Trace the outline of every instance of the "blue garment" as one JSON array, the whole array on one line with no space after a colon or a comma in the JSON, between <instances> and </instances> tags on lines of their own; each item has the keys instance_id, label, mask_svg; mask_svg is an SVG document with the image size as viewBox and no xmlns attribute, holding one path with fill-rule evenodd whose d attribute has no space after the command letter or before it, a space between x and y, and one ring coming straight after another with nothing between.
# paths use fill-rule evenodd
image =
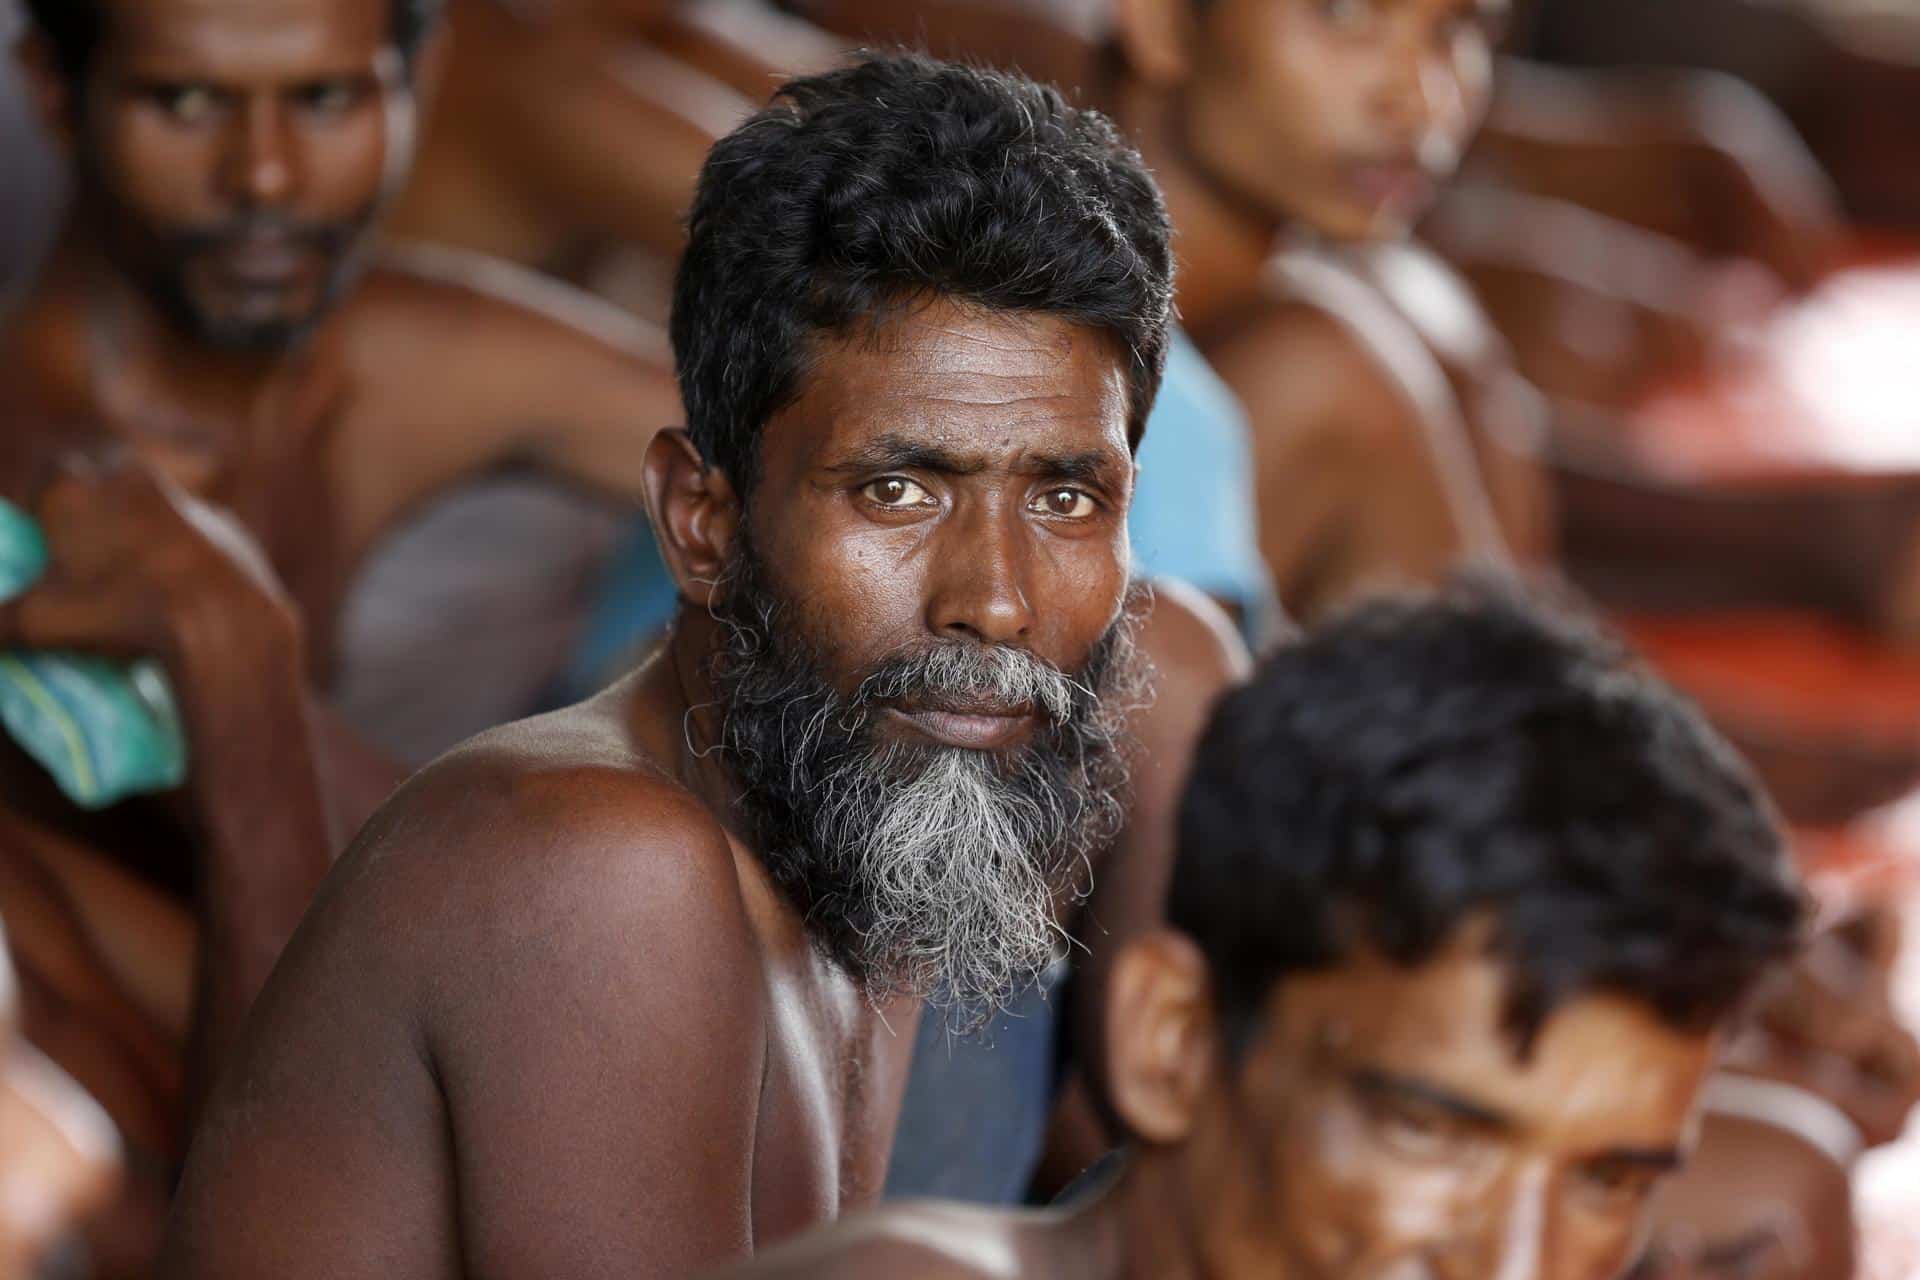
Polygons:
<instances>
[{"instance_id":1,"label":"blue garment","mask_svg":"<svg viewBox=\"0 0 1920 1280\"><path fill-rule=\"evenodd\" d=\"M1057 1040L1067 963L1061 959L1037 985L996 1017L985 1031L964 1037L950 1035L939 1009L928 1008L922 1014L884 1192L885 1199L939 1199L1002 1205L1021 1204L1043 1151L1060 1069Z\"/></svg>"},{"instance_id":2,"label":"blue garment","mask_svg":"<svg viewBox=\"0 0 1920 1280\"><path fill-rule=\"evenodd\" d=\"M1238 608L1249 639L1256 639L1271 614L1272 587L1257 545L1249 423L1239 402L1182 331L1174 330L1163 383L1139 450L1140 476L1130 514L1130 532L1138 574L1178 578ZM589 696L626 670L642 646L666 627L677 605L677 592L644 519L616 554L563 686L571 698Z\"/></svg>"},{"instance_id":3,"label":"blue garment","mask_svg":"<svg viewBox=\"0 0 1920 1280\"><path fill-rule=\"evenodd\" d=\"M1174 330L1163 383L1138 452L1140 474L1130 514L1130 533L1137 569L1143 577L1175 577L1238 609L1247 638L1256 641L1273 613L1273 587L1258 547L1250 424L1239 401L1182 331Z\"/></svg>"}]
</instances>

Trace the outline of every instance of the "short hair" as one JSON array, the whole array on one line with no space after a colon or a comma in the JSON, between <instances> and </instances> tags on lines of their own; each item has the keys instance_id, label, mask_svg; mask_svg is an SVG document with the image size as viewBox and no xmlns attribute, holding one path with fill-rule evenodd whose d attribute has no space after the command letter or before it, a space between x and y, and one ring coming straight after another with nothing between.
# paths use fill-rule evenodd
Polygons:
<instances>
[{"instance_id":1,"label":"short hair","mask_svg":"<svg viewBox=\"0 0 1920 1280\"><path fill-rule=\"evenodd\" d=\"M768 106L714 146L703 167L676 284L670 329L690 435L707 463L723 469L744 497L757 477L760 434L769 418L798 394L816 339L880 321L893 305L946 297L994 311L1060 316L1110 335L1129 367L1129 438L1137 444L1164 368L1172 301L1171 231L1159 192L1140 160L1105 116L1070 106L1058 91L1012 75L896 52L863 55L853 65L784 84Z\"/></svg>"},{"instance_id":2,"label":"short hair","mask_svg":"<svg viewBox=\"0 0 1920 1280\"><path fill-rule=\"evenodd\" d=\"M1226 1037L1236 1053L1246 1046L1280 978L1337 966L1363 948L1410 967L1424 962L1476 916L1491 918L1491 952L1508 969L1507 1022L1524 1057L1549 1015L1576 996L1606 992L1645 1003L1670 1027L1705 1030L1736 1010L1759 975L1796 948L1806 908L1769 805L1742 763L1696 711L1578 613L1486 577L1460 580L1433 596L1383 598L1358 606L1269 657L1250 682L1222 698L1199 745L1182 808L1168 917L1205 952Z\"/></svg>"},{"instance_id":3,"label":"short hair","mask_svg":"<svg viewBox=\"0 0 1920 1280\"><path fill-rule=\"evenodd\" d=\"M102 7L103 0L23 0L30 21L50 42L63 73L71 80L83 79L105 30L106 15ZM445 0L389 0L392 38L410 71L418 51L440 17Z\"/></svg>"}]
</instances>

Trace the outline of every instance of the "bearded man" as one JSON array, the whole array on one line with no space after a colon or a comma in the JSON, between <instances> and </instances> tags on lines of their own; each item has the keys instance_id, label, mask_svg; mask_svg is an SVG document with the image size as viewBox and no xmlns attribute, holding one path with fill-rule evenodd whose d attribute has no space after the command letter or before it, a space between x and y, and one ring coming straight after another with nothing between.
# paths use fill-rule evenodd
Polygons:
<instances>
[{"instance_id":1,"label":"bearded man","mask_svg":"<svg viewBox=\"0 0 1920 1280\"><path fill-rule=\"evenodd\" d=\"M677 284L671 335L690 429L657 436L645 459L649 513L684 603L674 632L639 671L588 703L477 738L403 787L337 865L260 999L194 1144L172 1227L167 1273L190 1276L680 1276L827 1220L878 1195L922 999L937 990L965 1023L1027 986L1055 952L1059 914L1122 819L1123 728L1133 693L1126 524L1137 446L1167 355L1172 270L1165 213L1152 181L1106 120L1024 80L895 56L793 83L708 157Z\"/></svg>"}]
</instances>

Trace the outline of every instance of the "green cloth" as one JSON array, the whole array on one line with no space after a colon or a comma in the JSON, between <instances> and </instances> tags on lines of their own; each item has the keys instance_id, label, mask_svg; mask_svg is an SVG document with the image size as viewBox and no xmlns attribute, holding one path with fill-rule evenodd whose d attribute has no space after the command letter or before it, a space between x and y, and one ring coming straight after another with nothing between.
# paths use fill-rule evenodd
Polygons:
<instances>
[{"instance_id":1,"label":"green cloth","mask_svg":"<svg viewBox=\"0 0 1920 1280\"><path fill-rule=\"evenodd\" d=\"M173 789L186 780L187 750L177 706L163 669L150 659L125 664L70 652L0 652L0 726L50 773L66 796L84 809L103 809L131 796ZM0 500L0 602L27 591L45 571L48 550L37 522L13 505Z\"/></svg>"}]
</instances>

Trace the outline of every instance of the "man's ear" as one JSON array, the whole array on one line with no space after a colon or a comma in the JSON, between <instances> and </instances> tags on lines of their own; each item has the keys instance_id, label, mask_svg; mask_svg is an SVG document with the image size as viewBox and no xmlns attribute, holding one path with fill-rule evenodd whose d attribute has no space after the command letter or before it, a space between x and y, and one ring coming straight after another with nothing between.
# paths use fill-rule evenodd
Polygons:
<instances>
[{"instance_id":1,"label":"man's ear","mask_svg":"<svg viewBox=\"0 0 1920 1280\"><path fill-rule=\"evenodd\" d=\"M1194 8L1206 0L1114 0L1113 19L1115 36L1133 74L1152 88L1171 89L1185 82L1192 73L1199 31Z\"/></svg>"},{"instance_id":2,"label":"man's ear","mask_svg":"<svg viewBox=\"0 0 1920 1280\"><path fill-rule=\"evenodd\" d=\"M15 46L14 56L36 116L46 134L62 148L71 153L77 137L80 86L70 80L52 44L42 32L30 26Z\"/></svg>"},{"instance_id":3,"label":"man's ear","mask_svg":"<svg viewBox=\"0 0 1920 1280\"><path fill-rule=\"evenodd\" d=\"M1205 957L1188 937L1163 929L1130 942L1115 963L1109 989L1105 1034L1111 1107L1132 1135L1147 1142L1162 1145L1178 1143L1189 1137L1218 1063L1217 1029Z\"/></svg>"},{"instance_id":4,"label":"man's ear","mask_svg":"<svg viewBox=\"0 0 1920 1280\"><path fill-rule=\"evenodd\" d=\"M708 466L686 431L675 427L657 432L649 444L644 463L644 489L647 509L660 551L676 582L681 597L699 608L711 608L718 579L727 562L742 510L729 479L721 469Z\"/></svg>"}]
</instances>

